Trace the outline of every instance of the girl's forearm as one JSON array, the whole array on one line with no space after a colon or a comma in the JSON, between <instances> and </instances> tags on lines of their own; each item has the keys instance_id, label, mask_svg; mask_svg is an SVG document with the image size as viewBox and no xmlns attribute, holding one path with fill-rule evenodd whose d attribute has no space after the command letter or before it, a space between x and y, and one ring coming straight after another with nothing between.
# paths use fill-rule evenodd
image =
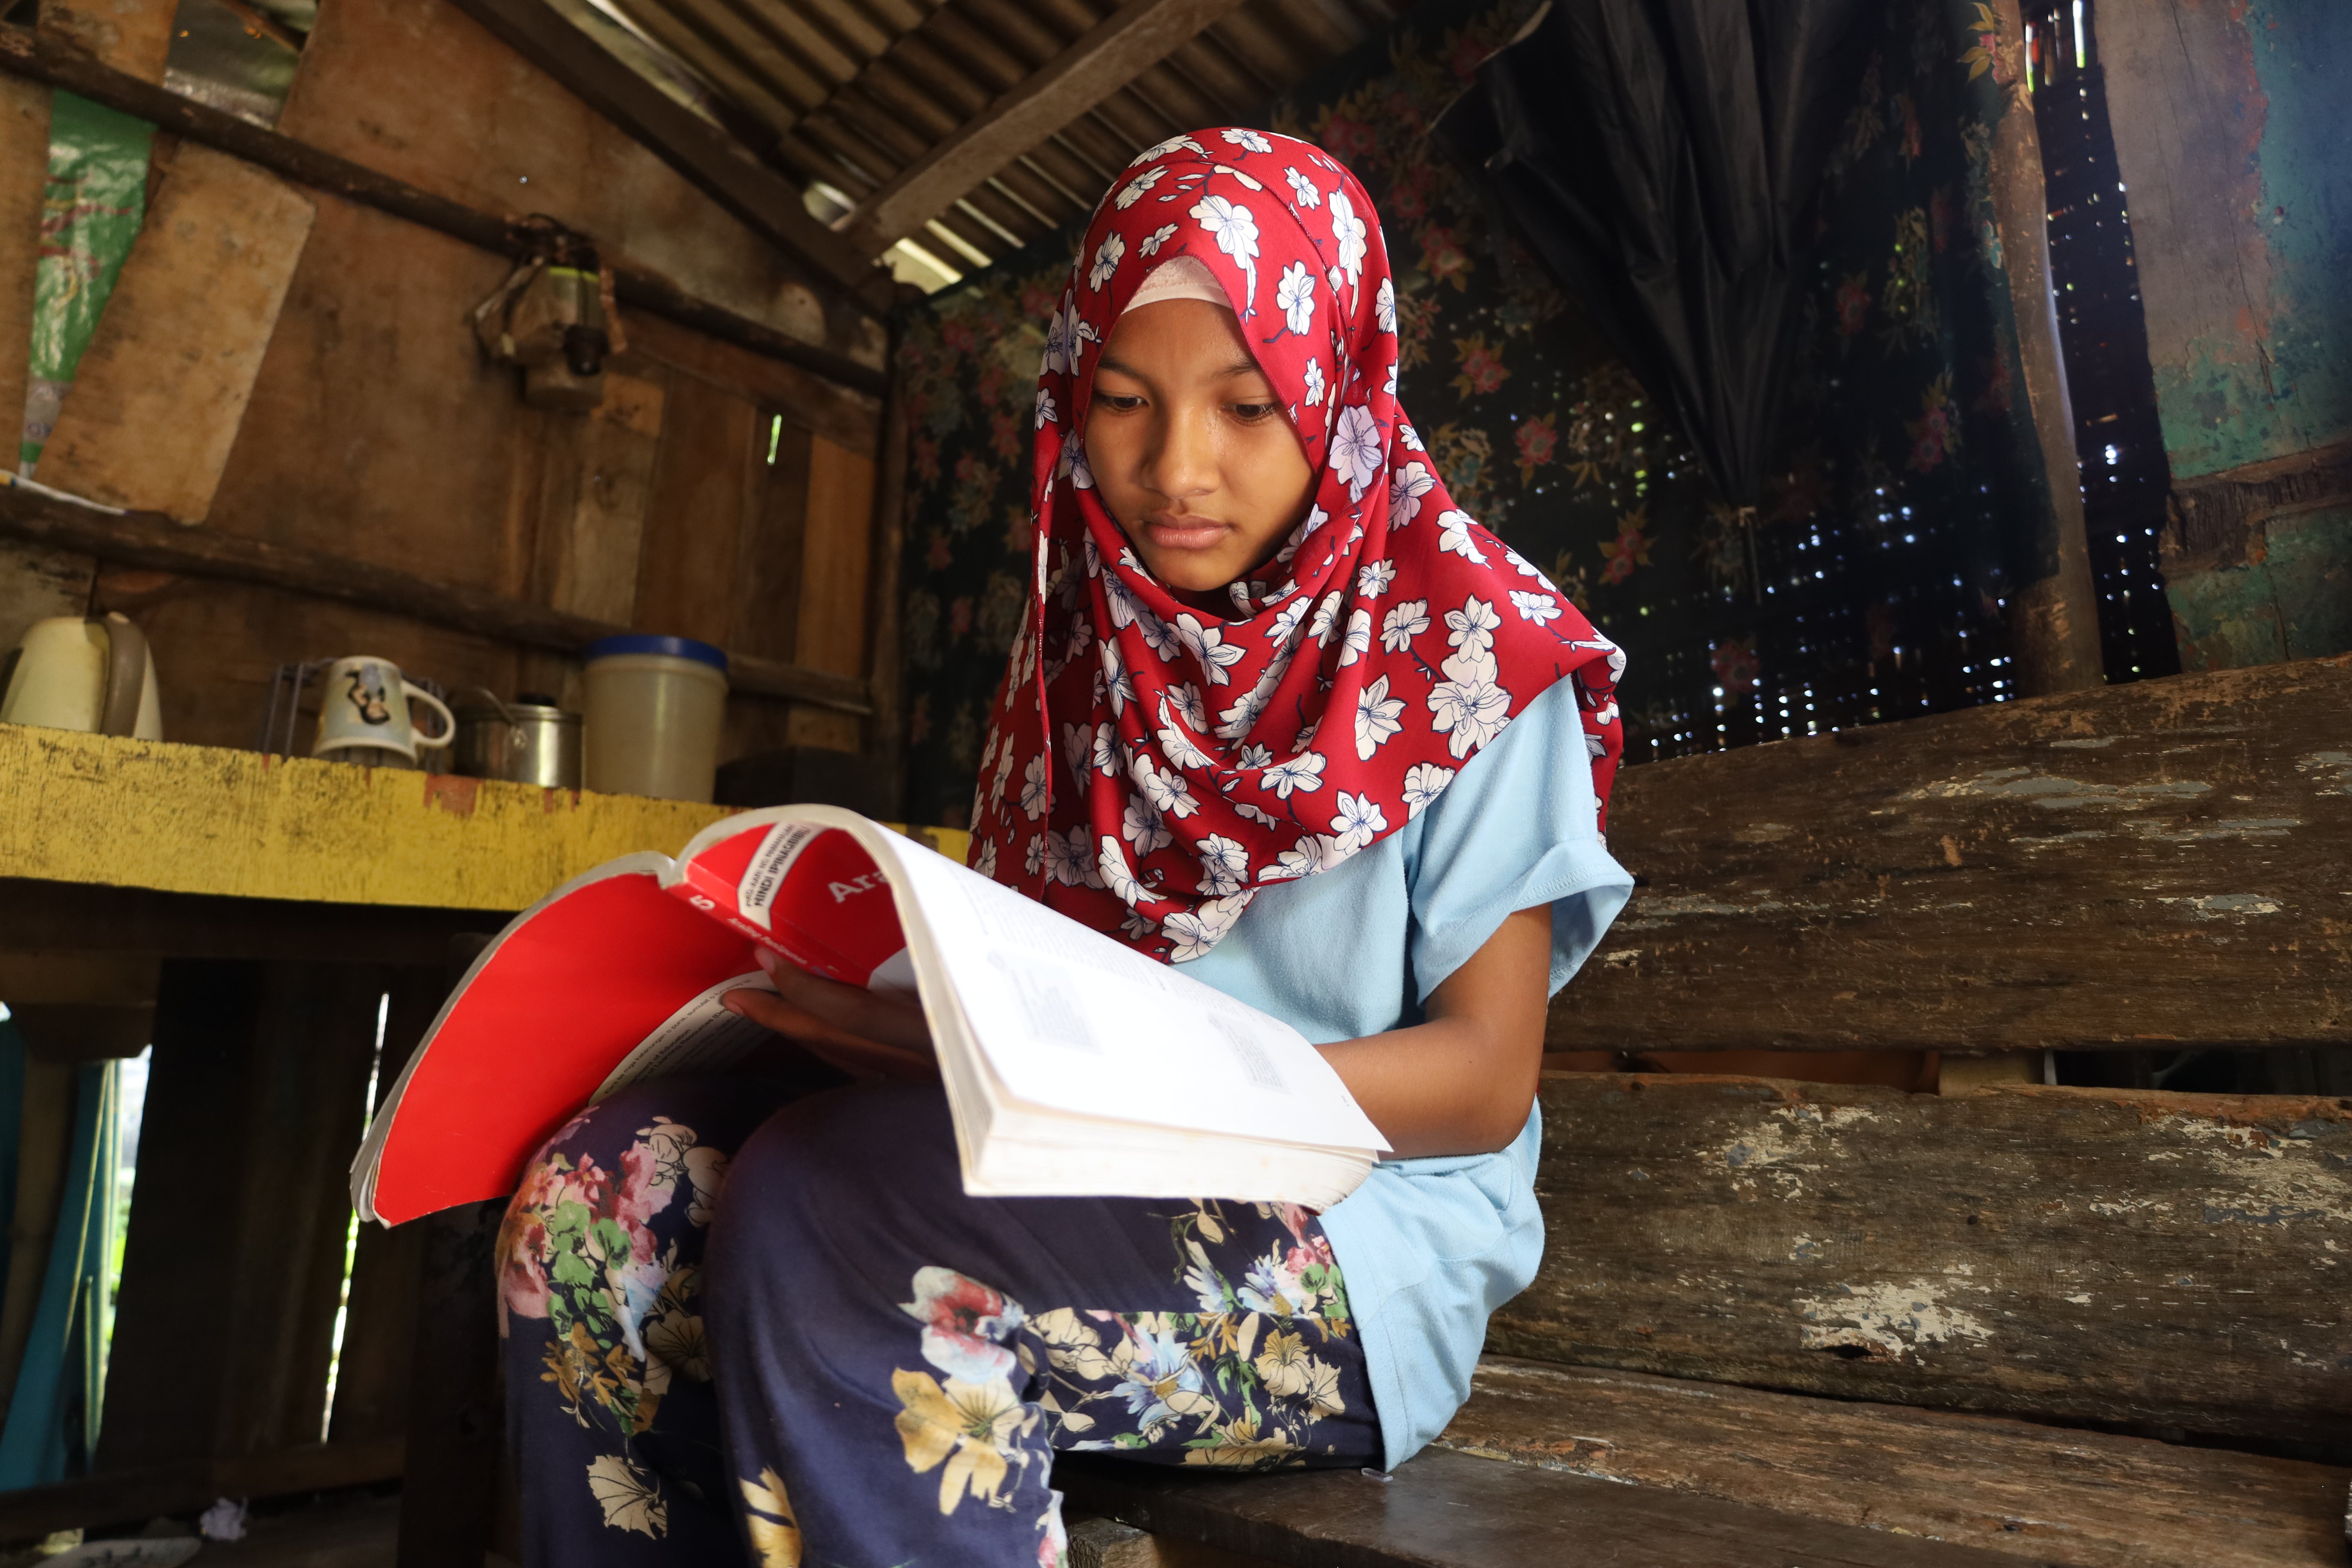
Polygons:
<instances>
[{"instance_id":1,"label":"girl's forearm","mask_svg":"<svg viewBox=\"0 0 2352 1568\"><path fill-rule=\"evenodd\" d=\"M1452 1017L1318 1047L1341 1078L1360 1107L1393 1146L1390 1158L1487 1153L1507 1146L1524 1126L1537 1085L1541 1052L1496 1041L1493 1030L1477 1018Z\"/></svg>"}]
</instances>

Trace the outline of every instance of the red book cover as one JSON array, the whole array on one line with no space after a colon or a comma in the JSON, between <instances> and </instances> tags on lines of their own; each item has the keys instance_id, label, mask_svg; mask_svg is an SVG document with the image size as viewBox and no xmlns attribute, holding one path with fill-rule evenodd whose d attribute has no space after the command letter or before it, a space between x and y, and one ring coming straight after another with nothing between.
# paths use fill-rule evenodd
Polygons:
<instances>
[{"instance_id":1,"label":"red book cover","mask_svg":"<svg viewBox=\"0 0 2352 1568\"><path fill-rule=\"evenodd\" d=\"M766 1035L716 1005L730 981L766 988L753 949L763 942L798 966L849 984L865 984L905 947L889 892L869 855L848 833L776 820L779 811L731 818L699 837L681 863L651 853L627 857L572 882L512 921L462 981L385 1103L355 1166L362 1211L392 1225L454 1205L510 1194L528 1159L628 1064L631 1078L657 1076L665 1064L633 1053L675 1051L666 1061L717 1065ZM376 1151L372 1186L365 1178L371 1149Z\"/></svg>"}]
</instances>

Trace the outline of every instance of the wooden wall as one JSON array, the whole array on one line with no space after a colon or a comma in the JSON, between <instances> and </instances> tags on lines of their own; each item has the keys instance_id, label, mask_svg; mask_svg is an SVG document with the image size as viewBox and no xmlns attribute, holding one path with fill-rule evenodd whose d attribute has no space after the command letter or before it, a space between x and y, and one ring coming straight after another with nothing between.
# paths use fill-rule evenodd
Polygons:
<instances>
[{"instance_id":1,"label":"wooden wall","mask_svg":"<svg viewBox=\"0 0 2352 1568\"><path fill-rule=\"evenodd\" d=\"M36 477L75 493L165 512L190 526L323 552L621 624L855 676L864 674L866 562L879 405L783 363L634 311L624 316L628 348L611 363L604 406L586 416L527 407L515 372L481 361L467 317L509 272L508 258L168 137L159 137L150 213ZM824 305L773 249L676 173L443 1L337 0L307 41L279 132L492 215L550 214L597 237L609 258L665 274L689 293L761 323L878 366L884 332L872 320ZM251 585L142 571L100 570L93 603L140 620L155 647L171 740L253 745L275 668L285 661L370 651L444 683L579 696L574 661L411 620ZM89 594L90 563L0 547L0 637L9 643L36 615L73 612ZM37 203L47 94L0 79L0 228ZM799 742L856 748L863 739L854 717L740 695L730 705L725 755ZM0 239L0 298L29 290L30 251ZM22 352L0 331L0 353L21 371Z\"/></svg>"},{"instance_id":2,"label":"wooden wall","mask_svg":"<svg viewBox=\"0 0 2352 1568\"><path fill-rule=\"evenodd\" d=\"M2352 649L2352 361L2344 351L2352 323L2352 145L2341 107L2352 58L2352 10L2333 0L2291 0L2261 8L2103 0L2095 17L2147 331L2158 405L2175 492L2160 559L2185 668L2204 670L2320 657Z\"/></svg>"},{"instance_id":3,"label":"wooden wall","mask_svg":"<svg viewBox=\"0 0 2352 1568\"><path fill-rule=\"evenodd\" d=\"M703 638L741 655L865 679L880 404L774 357L632 310L598 409L583 416L528 407L516 372L482 362L468 316L509 273L509 258L170 135L157 135L145 221L35 477L79 495L167 516L187 530L320 553L638 629ZM78 889L52 884L37 898L43 963L129 942L145 963L165 955L145 1148L133 1209L100 1470L152 1477L238 1456L328 1455L342 1482L387 1474L420 1376L413 1338L422 1237L368 1229L359 1249L329 1449L316 1448L348 1207L342 1175L360 1136L380 997L391 994L384 1080L422 1032L447 985L436 933L426 962L333 934L337 906L306 905L291 939L263 957L190 946L190 919L141 935L68 918ZM813 291L772 246L444 0L331 0L306 44L278 132L499 218L543 212L596 237L605 256L754 323L878 369L887 343L877 321ZM237 581L126 567L0 539L0 650L37 616L121 609L143 626L158 659L169 740L251 747L278 664L367 651L449 685L580 695L577 660L395 614ZM51 93L0 74L0 409L21 410ZM115 68L158 80L174 0L44 1L43 30L80 40ZM724 757L799 743L859 749L864 721L839 711L740 693L730 702Z\"/></svg>"}]
</instances>

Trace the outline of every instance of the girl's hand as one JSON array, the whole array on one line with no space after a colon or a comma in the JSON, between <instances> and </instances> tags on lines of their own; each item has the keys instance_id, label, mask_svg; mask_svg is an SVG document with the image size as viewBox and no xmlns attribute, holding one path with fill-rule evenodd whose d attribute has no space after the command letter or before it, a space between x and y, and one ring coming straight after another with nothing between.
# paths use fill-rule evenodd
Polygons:
<instances>
[{"instance_id":1,"label":"girl's hand","mask_svg":"<svg viewBox=\"0 0 2352 1568\"><path fill-rule=\"evenodd\" d=\"M730 1010L801 1045L812 1054L857 1079L936 1079L939 1076L928 1024L919 1005L910 998L872 991L815 976L762 947L756 947L756 960L776 985L776 993L741 988L725 993L721 1003Z\"/></svg>"}]
</instances>

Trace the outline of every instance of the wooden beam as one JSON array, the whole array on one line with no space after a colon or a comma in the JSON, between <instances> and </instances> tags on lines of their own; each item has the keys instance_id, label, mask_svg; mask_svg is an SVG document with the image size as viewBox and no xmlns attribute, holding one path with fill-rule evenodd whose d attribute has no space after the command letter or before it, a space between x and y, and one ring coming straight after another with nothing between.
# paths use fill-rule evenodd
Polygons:
<instances>
[{"instance_id":1,"label":"wooden beam","mask_svg":"<svg viewBox=\"0 0 2352 1568\"><path fill-rule=\"evenodd\" d=\"M497 254L518 257L530 253L535 237L520 226L219 110L101 64L30 29L0 24L0 72L59 88L264 168L310 188L368 206ZM656 273L614 264L615 291L620 304L657 314L878 397L887 385L884 372L686 293L675 282ZM836 279L823 273L814 280L824 295L849 298ZM859 298L856 307L872 314L872 305Z\"/></svg>"},{"instance_id":2,"label":"wooden beam","mask_svg":"<svg viewBox=\"0 0 2352 1568\"><path fill-rule=\"evenodd\" d=\"M1643 884L1552 1011L1547 1042L1553 1050L1699 1050L2325 1048L2352 1039L2352 928L2345 923L2342 868L2352 856L2352 657L2147 680L1636 766L1620 775L1611 813L1611 851Z\"/></svg>"},{"instance_id":3,"label":"wooden beam","mask_svg":"<svg viewBox=\"0 0 2352 1568\"><path fill-rule=\"evenodd\" d=\"M1891 1405L1924 1405L2048 1421L2337 1445L2352 1440L2352 1359L2345 1356L2340 1259L2352 1256L2352 1212L2343 1172L2352 1162L2352 1100L2287 1095L2227 1096L2064 1088L2007 1088L1955 1097L1742 1078L1547 1073L1540 1085L1544 1148L1535 1188L1549 1242L1538 1279L1491 1320L1488 1347L1510 1355Z\"/></svg>"},{"instance_id":4,"label":"wooden beam","mask_svg":"<svg viewBox=\"0 0 2352 1568\"><path fill-rule=\"evenodd\" d=\"M405 1444L399 1436L358 1442L316 1445L218 1459L99 1473L72 1480L0 1493L0 1540L22 1541L59 1530L142 1522L159 1515L193 1513L226 1496L255 1500L367 1484L397 1478L401 1475Z\"/></svg>"},{"instance_id":5,"label":"wooden beam","mask_svg":"<svg viewBox=\"0 0 2352 1568\"><path fill-rule=\"evenodd\" d=\"M859 254L876 256L934 218L1006 164L1108 99L1174 49L1237 7L1240 0L1129 0L949 138L879 187L848 219L844 233Z\"/></svg>"},{"instance_id":6,"label":"wooden beam","mask_svg":"<svg viewBox=\"0 0 2352 1568\"><path fill-rule=\"evenodd\" d=\"M1487 1356L1476 1369L1471 1396L1438 1440L1440 1447L1525 1467L1564 1470L1648 1489L1759 1505L1842 1524L2017 1553L2016 1568L2058 1561L2076 1568L2266 1568L2336 1561L2349 1471L2334 1465L2022 1422Z\"/></svg>"},{"instance_id":7,"label":"wooden beam","mask_svg":"<svg viewBox=\"0 0 2352 1568\"><path fill-rule=\"evenodd\" d=\"M361 952L397 965L438 964L453 933L492 934L509 918L507 910L341 903L214 893L190 893L0 874L0 954L51 964L64 953L86 961L92 955L286 960L315 959L320 952Z\"/></svg>"},{"instance_id":8,"label":"wooden beam","mask_svg":"<svg viewBox=\"0 0 2352 1568\"><path fill-rule=\"evenodd\" d=\"M576 655L590 642L632 630L534 604L296 546L175 524L160 514L134 512L114 515L13 487L0 489L0 535L89 554L124 565L253 584L364 605L499 641ZM872 710L865 681L770 659L730 654L730 682L737 691L788 699L861 715Z\"/></svg>"},{"instance_id":9,"label":"wooden beam","mask_svg":"<svg viewBox=\"0 0 2352 1568\"><path fill-rule=\"evenodd\" d=\"M454 0L460 10L645 146L795 261L835 284L843 297L877 320L887 312L894 280L806 211L801 193L777 173L759 163L729 135L675 100L601 47L541 0Z\"/></svg>"},{"instance_id":10,"label":"wooden beam","mask_svg":"<svg viewBox=\"0 0 2352 1568\"><path fill-rule=\"evenodd\" d=\"M1054 1478L1072 1513L1105 1516L1179 1543L1197 1542L1218 1550L1213 1563L1344 1564L1349 1568L1526 1568L1529 1564L1601 1564L1623 1568L2026 1568L2012 1555L1888 1531L1809 1520L1786 1511L1432 1449L1387 1474L1358 1468L1290 1469L1243 1477L1201 1466L1141 1465L1093 1455L1057 1457ZM1160 1557L1164 1563L1200 1562L1179 1547Z\"/></svg>"}]
</instances>

